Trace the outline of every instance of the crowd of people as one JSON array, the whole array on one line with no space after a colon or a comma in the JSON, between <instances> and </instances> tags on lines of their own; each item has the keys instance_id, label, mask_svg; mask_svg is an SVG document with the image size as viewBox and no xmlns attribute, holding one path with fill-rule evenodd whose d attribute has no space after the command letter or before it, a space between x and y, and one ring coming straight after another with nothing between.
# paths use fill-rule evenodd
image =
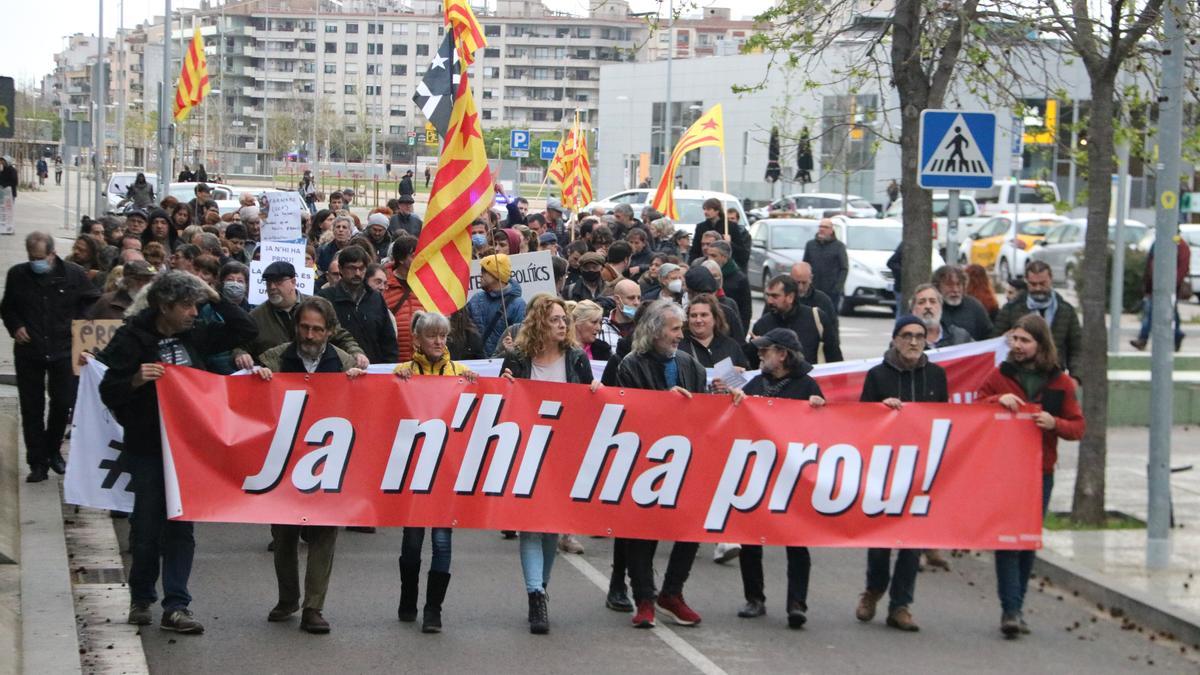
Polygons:
<instances>
[{"instance_id":1,"label":"crowd of people","mask_svg":"<svg viewBox=\"0 0 1200 675\"><path fill-rule=\"evenodd\" d=\"M407 280L423 225L410 192L370 210L364 220L350 210L352 197L332 191L326 208L304 216L307 258L318 285L314 297L299 293L293 264L273 261L262 273L268 301L253 308L248 301L249 263L257 257L262 216L253 197L244 194L240 210L224 215L199 187L190 203L168 198L117 218L86 219L69 253L59 256L53 237L36 231L26 238L28 262L10 267L0 314L16 342L15 356L30 483L66 469L59 450L76 392L71 360L71 319L119 318L125 323L96 358L107 366L99 396L124 429L135 502L131 525L130 623L148 625L162 576L162 628L190 634L204 631L189 609L188 582L195 544L192 523L166 519L156 383L168 363L226 374L249 369L268 381L277 372L364 374L370 364L395 364L395 377L415 384L417 376L477 377L461 361L497 357L503 378L657 390L665 396L723 395L737 406L748 396L796 399L818 408L826 403L812 365L842 360L837 307L845 277L845 255L832 221L823 220L801 263L764 283L765 311L754 317L747 278L750 240L746 227L715 198L704 203L705 220L689 232L648 207L638 214L627 204L573 218L556 198L536 213L523 198L512 199L505 213L493 209L470 226L471 247L481 269L480 289L461 310L447 316L425 311ZM1058 438L1079 439L1084 426L1075 391L1081 329L1075 309L1053 289L1050 268L1034 261L1003 303L981 269L942 266L901 307L881 362L867 373L860 399L900 410L910 402L947 402L946 374L925 351L1006 334L1009 357L988 379L977 401L1015 410L1026 402L1041 406L1035 422L1043 432L1043 511L1050 495ZM657 541L616 539L606 607L632 614L635 627L653 627L660 613L680 625L698 625L702 617L684 599L684 587L700 545L675 541L659 587L653 570ZM331 631L323 612L339 528L273 524L270 532L279 599L266 618L283 622L300 611L300 627L315 634ZM862 622L874 619L878 602L888 594L887 625L903 631L918 631L913 609L916 574L924 554L929 564L947 564L936 551L870 549L865 586L854 612ZM571 533L503 533L517 542L532 633L550 632L548 581L558 552L583 553L583 542ZM1028 631L1021 608L1034 554L1000 551L995 560L1004 634L1013 637ZM442 606L451 582L452 529L430 529L432 553L420 619L423 632L442 631ZM740 560L745 603L737 615L751 619L767 612L761 546L731 543L718 546L715 561ZM399 620L417 621L424 528L404 528L400 557ZM786 614L790 627L805 625L811 558L806 547L787 548ZM556 293L524 298L509 256L543 249L551 252ZM727 360L740 371L759 371L743 388L732 388L705 372ZM307 542L307 565L301 586L298 559L300 541ZM605 363L602 377L594 378L591 362Z\"/></svg>"}]
</instances>

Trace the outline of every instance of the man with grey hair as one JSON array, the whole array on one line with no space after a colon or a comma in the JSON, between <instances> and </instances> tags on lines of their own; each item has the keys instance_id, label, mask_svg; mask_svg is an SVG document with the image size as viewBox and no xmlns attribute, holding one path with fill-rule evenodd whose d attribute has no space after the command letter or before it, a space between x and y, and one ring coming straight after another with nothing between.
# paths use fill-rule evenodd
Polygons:
<instances>
[{"instance_id":1,"label":"man with grey hair","mask_svg":"<svg viewBox=\"0 0 1200 675\"><path fill-rule=\"evenodd\" d=\"M187 588L195 547L192 522L167 519L161 433L155 381L164 376L166 365L202 368L207 356L230 350L255 338L258 329L244 310L226 300L194 274L172 270L158 277L146 291L147 308L134 315L117 331L102 355L108 366L99 388L101 399L125 430L123 455L131 477L130 486L136 499L130 525L131 566L128 579L131 597L129 624L149 625L161 566L163 591L161 627L165 630L197 635L205 630L188 609L191 599ZM225 321L221 323L194 324L199 306L208 302Z\"/></svg>"},{"instance_id":2,"label":"man with grey hair","mask_svg":"<svg viewBox=\"0 0 1200 675\"><path fill-rule=\"evenodd\" d=\"M925 324L927 349L933 349L972 342L972 336L961 327L943 322L943 299L941 294L932 283L920 284L915 290L909 306L910 313L918 317Z\"/></svg>"},{"instance_id":3,"label":"man with grey hair","mask_svg":"<svg viewBox=\"0 0 1200 675\"><path fill-rule=\"evenodd\" d=\"M629 231L636 227L641 227L641 222L636 219L632 207L626 203L619 203L614 206L612 211L613 221L609 226L613 233L615 239L623 239Z\"/></svg>"},{"instance_id":4,"label":"man with grey hair","mask_svg":"<svg viewBox=\"0 0 1200 675\"><path fill-rule=\"evenodd\" d=\"M751 326L752 308L752 298L749 282L745 274L733 259L732 245L723 240L718 240L710 245L707 252L708 261L717 265L719 281L724 297L729 298L737 304L737 310L743 326Z\"/></svg>"},{"instance_id":5,"label":"man with grey hair","mask_svg":"<svg viewBox=\"0 0 1200 675\"><path fill-rule=\"evenodd\" d=\"M74 403L76 384L71 362L72 320L80 319L101 294L81 267L56 256L53 236L35 230L27 236L25 242L28 261L14 265L8 270L0 311L5 327L14 340L14 360L27 462L31 471L25 480L32 483L47 480L49 468L62 475L66 470L60 449L70 410ZM49 395L49 415L45 414L47 388Z\"/></svg>"},{"instance_id":6,"label":"man with grey hair","mask_svg":"<svg viewBox=\"0 0 1200 675\"><path fill-rule=\"evenodd\" d=\"M681 306L668 299L658 299L647 307L633 334L631 352L623 358L617 370L617 383L621 387L674 392L690 399L694 393L705 393L707 384L705 370L691 355L677 349L683 337L685 315ZM676 542L671 553L660 594L655 592L653 566L657 540L618 540L617 545L626 547L628 569L636 607L633 625L639 628L653 627L655 623L655 604L679 625L695 625L702 619L683 599L682 591L700 545L693 542Z\"/></svg>"},{"instance_id":7,"label":"man with grey hair","mask_svg":"<svg viewBox=\"0 0 1200 675\"><path fill-rule=\"evenodd\" d=\"M989 338L993 330L992 322L982 304L976 299L966 293L967 277L964 268L954 265L943 265L933 273L932 282L943 298L943 323L960 327L968 332L975 341Z\"/></svg>"}]
</instances>

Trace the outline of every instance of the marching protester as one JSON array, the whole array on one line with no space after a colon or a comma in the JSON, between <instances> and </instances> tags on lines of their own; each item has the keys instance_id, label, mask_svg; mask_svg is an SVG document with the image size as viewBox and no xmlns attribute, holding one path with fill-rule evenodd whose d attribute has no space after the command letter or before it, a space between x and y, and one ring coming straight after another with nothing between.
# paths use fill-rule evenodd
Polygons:
<instances>
[{"instance_id":1,"label":"marching protester","mask_svg":"<svg viewBox=\"0 0 1200 675\"><path fill-rule=\"evenodd\" d=\"M324 287L318 294L332 303L337 313L339 325L351 334L369 361L373 363L396 363L399 359L399 354L393 319L385 303L383 295L368 286L365 282L366 269L369 263L367 252L356 246L348 246L338 254L338 263L341 274L341 283Z\"/></svg>"},{"instance_id":2,"label":"marching protester","mask_svg":"<svg viewBox=\"0 0 1200 675\"><path fill-rule=\"evenodd\" d=\"M689 399L695 394L707 391L706 373L697 361L678 347L683 339L684 311L680 306L666 299L659 299L647 307L634 332L631 352L621 360L617 373L618 384L623 387L675 392ZM658 542L653 540L619 539L617 545L624 545L636 610L633 620L634 628L649 628L655 625L655 605L678 624L688 626L700 623L701 617L683 599L683 587L690 573L699 545L693 542L675 542L659 593L655 591L653 564Z\"/></svg>"},{"instance_id":3,"label":"marching protester","mask_svg":"<svg viewBox=\"0 0 1200 675\"><path fill-rule=\"evenodd\" d=\"M924 352L927 341L926 325L919 317L910 314L899 316L894 325L891 345L884 355L883 362L868 370L860 398L861 402L879 402L896 411L901 411L904 402L948 402L948 390L945 370L930 361ZM856 610L858 621L869 622L874 618L878 601L891 589L886 625L904 631L919 631L911 610L919 564L919 549L901 549L896 552L895 568L891 569L891 548L872 548L868 550L866 590L861 594Z\"/></svg>"},{"instance_id":4,"label":"marching protester","mask_svg":"<svg viewBox=\"0 0 1200 675\"><path fill-rule=\"evenodd\" d=\"M821 354L828 363L843 361L837 327L819 307L805 306L795 301L800 290L791 276L780 274L767 282L764 297L766 306L764 314L755 324L751 332L755 336L764 335L773 328L787 328L796 333L801 342L805 359L811 363L817 363ZM746 349L752 366L756 363L757 355L756 350Z\"/></svg>"},{"instance_id":5,"label":"marching protester","mask_svg":"<svg viewBox=\"0 0 1200 675\"><path fill-rule=\"evenodd\" d=\"M807 307L815 307L823 311L833 325L837 326L839 319L839 314L830 297L813 285L813 273L811 265L805 262L797 262L791 267L789 274L796 283L797 287L796 302Z\"/></svg>"},{"instance_id":6,"label":"marching protester","mask_svg":"<svg viewBox=\"0 0 1200 675\"><path fill-rule=\"evenodd\" d=\"M961 327L943 322L943 299L936 287L932 284L921 284L915 289L910 305L911 313L921 319L926 328L927 348L932 349L967 343L973 341L969 333Z\"/></svg>"},{"instance_id":7,"label":"marching protester","mask_svg":"<svg viewBox=\"0 0 1200 675\"><path fill-rule=\"evenodd\" d=\"M156 586L161 565L163 588L161 628L187 634L203 633L204 626L192 616L188 586L195 546L192 522L167 519L161 431L155 382L165 374L165 365L199 367L207 354L228 350L253 339L258 331L249 316L195 276L174 270L158 277L145 292L148 307L129 319L115 334L103 353L103 360L108 366L100 385L100 398L125 430L123 454L132 476L129 484L134 494L134 508L130 523L129 545L131 556L129 579L131 602L128 623L148 626L152 621L151 606L156 600ZM212 303L225 319L224 324L193 328L199 304Z\"/></svg>"},{"instance_id":8,"label":"marching protester","mask_svg":"<svg viewBox=\"0 0 1200 675\"><path fill-rule=\"evenodd\" d=\"M614 284L611 297L616 306L611 311L603 320L599 338L615 349L618 340L633 333L635 325L632 319L641 303L641 288L637 283L629 279L621 279Z\"/></svg>"},{"instance_id":9,"label":"marching protester","mask_svg":"<svg viewBox=\"0 0 1200 675\"><path fill-rule=\"evenodd\" d=\"M271 524L275 570L278 588L278 603L268 612L268 622L284 621L302 608L300 628L308 633L321 634L330 633L330 625L322 615L332 567L338 528L334 526L322 526L291 524ZM344 373L352 379L364 374L364 370L357 368L353 357L332 345L329 340L338 325L338 318L333 305L323 297L309 297L299 301L294 315L295 339L268 350L259 357L263 365L256 371L262 380L270 381L274 372L289 373ZM301 602L298 562L298 548L302 530L308 546L303 597Z\"/></svg>"},{"instance_id":10,"label":"marching protester","mask_svg":"<svg viewBox=\"0 0 1200 675\"><path fill-rule=\"evenodd\" d=\"M585 300L574 304L571 308L572 320L580 346L590 360L607 362L613 352L613 348L603 340L599 339L604 315L603 308L591 301Z\"/></svg>"},{"instance_id":11,"label":"marching protester","mask_svg":"<svg viewBox=\"0 0 1200 675\"><path fill-rule=\"evenodd\" d=\"M86 311L100 297L100 290L92 283L84 269L59 257L55 252L54 237L36 230L25 237L26 262L13 265L8 271L0 311L5 327L14 341L14 358L23 436L26 447L26 461L30 470L25 482L34 483L47 480L49 469L60 475L65 473L65 462L59 451L76 394L76 382L71 361L72 320L84 318ZM49 408L47 413L47 392L49 396Z\"/></svg>"},{"instance_id":12,"label":"marching protester","mask_svg":"<svg viewBox=\"0 0 1200 675\"><path fill-rule=\"evenodd\" d=\"M799 339L793 331L783 328L775 328L750 342L758 350L762 373L748 382L741 393L750 396L805 400L814 408L824 407L825 400L818 384L810 375L812 367L803 357ZM786 611L789 628L801 628L807 621L807 596L811 566L811 558L807 547L789 545L786 549L787 559L787 576ZM740 568L746 605L737 612L740 618L754 618L766 614L766 602L762 561L763 546L754 544L742 544L740 555ZM740 397L735 393L735 401Z\"/></svg>"},{"instance_id":13,"label":"marching protester","mask_svg":"<svg viewBox=\"0 0 1200 675\"><path fill-rule=\"evenodd\" d=\"M594 393L601 384L593 378L590 362L578 344L565 301L547 294L540 294L533 298L516 338L515 353L505 358L501 367L502 375L511 381L515 378L546 382L588 384ZM559 536L551 533L520 532L520 558L529 604L529 621L531 634L545 634L550 631L546 589L556 554Z\"/></svg>"},{"instance_id":14,"label":"marching protester","mask_svg":"<svg viewBox=\"0 0 1200 675\"><path fill-rule=\"evenodd\" d=\"M702 263L690 266L683 275L683 279L686 291L686 297L689 303L700 294L709 294L716 298L720 306L728 328L729 335L739 342L744 342L746 328L740 317L740 309L732 299L720 295L721 291L720 282L707 264Z\"/></svg>"},{"instance_id":15,"label":"marching protester","mask_svg":"<svg viewBox=\"0 0 1200 675\"><path fill-rule=\"evenodd\" d=\"M743 369L747 367L748 363L741 345L728 335L728 328L720 304L712 294L705 293L692 297L687 308L686 338L680 344L680 350L691 355L705 368L712 368L717 363L727 358L731 359L734 366Z\"/></svg>"},{"instance_id":16,"label":"marching protester","mask_svg":"<svg viewBox=\"0 0 1200 675\"><path fill-rule=\"evenodd\" d=\"M1027 290L1005 305L998 314L992 331L994 338L1003 335L1016 325L1016 319L1030 313L1035 313L1043 317L1050 328L1053 337L1060 366L1077 379L1081 376L1080 361L1082 357L1082 329L1079 316L1074 306L1053 289L1052 268L1042 260L1034 260L1027 265L1024 279Z\"/></svg>"},{"instance_id":17,"label":"marching protester","mask_svg":"<svg viewBox=\"0 0 1200 675\"><path fill-rule=\"evenodd\" d=\"M981 302L967 293L968 279L967 273L960 267L953 265L944 265L933 272L932 282L943 298L943 323L960 327L968 332L973 340L982 340L991 337L994 331L987 311Z\"/></svg>"},{"instance_id":18,"label":"marching protester","mask_svg":"<svg viewBox=\"0 0 1200 675\"><path fill-rule=\"evenodd\" d=\"M819 222L817 231L813 239L806 243L802 261L811 264L814 286L827 295L835 307L839 307L849 268L848 256L845 244L838 240L832 219L823 217Z\"/></svg>"},{"instance_id":19,"label":"marching protester","mask_svg":"<svg viewBox=\"0 0 1200 675\"><path fill-rule=\"evenodd\" d=\"M1034 414L1034 422L1042 432L1041 453L1042 457L1041 502L1043 518L1048 507L1054 480L1053 474L1057 458L1058 439L1079 440L1085 432L1085 423L1076 393L1075 381L1062 370L1050 326L1039 314L1031 313L1018 318L1007 334L1009 352L1005 361L989 375L979 390L979 403L997 403L1015 414L1024 405L1040 406L1040 410ZM1034 550L997 550L995 554L997 588L1002 610L1000 631L1009 638L1031 632L1023 616L1023 603L1036 554Z\"/></svg>"}]
</instances>

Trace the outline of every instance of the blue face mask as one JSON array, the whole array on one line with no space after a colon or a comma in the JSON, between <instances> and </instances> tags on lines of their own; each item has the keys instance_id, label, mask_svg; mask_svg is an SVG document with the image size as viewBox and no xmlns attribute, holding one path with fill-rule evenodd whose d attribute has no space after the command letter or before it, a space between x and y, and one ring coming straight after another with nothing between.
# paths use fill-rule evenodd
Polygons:
<instances>
[{"instance_id":1,"label":"blue face mask","mask_svg":"<svg viewBox=\"0 0 1200 675\"><path fill-rule=\"evenodd\" d=\"M477 247L482 247L486 245L486 236L482 234L475 234L471 236L472 244Z\"/></svg>"},{"instance_id":2,"label":"blue face mask","mask_svg":"<svg viewBox=\"0 0 1200 675\"><path fill-rule=\"evenodd\" d=\"M622 313L628 318L632 319L636 315L637 308L632 306L622 306Z\"/></svg>"},{"instance_id":3,"label":"blue face mask","mask_svg":"<svg viewBox=\"0 0 1200 675\"><path fill-rule=\"evenodd\" d=\"M50 261L46 259L41 259L39 260L34 260L30 261L31 270L36 274L46 274L50 269Z\"/></svg>"}]
</instances>

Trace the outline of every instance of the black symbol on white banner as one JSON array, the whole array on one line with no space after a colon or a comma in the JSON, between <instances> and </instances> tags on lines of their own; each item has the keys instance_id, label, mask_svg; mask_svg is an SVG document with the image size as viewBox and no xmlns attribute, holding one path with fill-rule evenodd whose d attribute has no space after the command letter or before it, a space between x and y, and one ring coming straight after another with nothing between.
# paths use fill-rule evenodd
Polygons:
<instances>
[{"instance_id":1,"label":"black symbol on white banner","mask_svg":"<svg viewBox=\"0 0 1200 675\"><path fill-rule=\"evenodd\" d=\"M103 489L112 489L121 476L127 474L132 477L126 465L125 458L122 452L124 443L114 440L109 443L109 447L117 451L118 455L117 459L104 459L99 464L99 468L107 473L102 483ZM125 489L128 492L132 492L127 482Z\"/></svg>"}]
</instances>

